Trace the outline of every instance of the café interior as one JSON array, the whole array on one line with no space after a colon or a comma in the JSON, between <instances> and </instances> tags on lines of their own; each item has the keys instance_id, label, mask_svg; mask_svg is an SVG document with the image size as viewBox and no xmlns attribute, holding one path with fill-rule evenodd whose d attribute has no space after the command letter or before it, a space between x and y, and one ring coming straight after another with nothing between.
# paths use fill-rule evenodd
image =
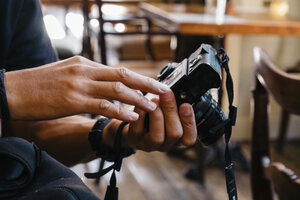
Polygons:
<instances>
[{"instance_id":1,"label":"caf\u00e9 interior","mask_svg":"<svg viewBox=\"0 0 300 200\"><path fill-rule=\"evenodd\" d=\"M297 155L300 151L300 117L300 86L300 1L295 0L93 0L41 0L46 30L60 60L79 55L111 67L125 67L140 74L156 79L161 70L169 63L180 63L203 44L209 44L215 49L224 48L229 56L229 67L233 81L234 91L234 104L237 108L236 122L233 127L229 146L234 167L238 199L248 200L271 199L300 199L300 181L296 175L300 173L300 160ZM175 147L167 152L145 152L137 150L135 154L123 160L122 170L116 174L120 200L197 200L201 199L210 200L227 199L227 194L224 167L225 140L223 136L211 145L204 145L199 139L192 147ZM96 180L84 178L84 172L94 172L111 164L99 159L69 167L103 200L110 178L110 173ZM221 89L217 89L217 103L224 112L228 114L228 102L226 90L226 74L223 72ZM99 116L88 116L95 118Z\"/></svg>"}]
</instances>

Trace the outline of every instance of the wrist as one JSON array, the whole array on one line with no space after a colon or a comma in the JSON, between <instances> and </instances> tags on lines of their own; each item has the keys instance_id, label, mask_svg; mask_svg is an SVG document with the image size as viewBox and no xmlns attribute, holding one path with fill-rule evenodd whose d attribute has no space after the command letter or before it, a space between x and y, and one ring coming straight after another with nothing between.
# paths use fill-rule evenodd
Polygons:
<instances>
[{"instance_id":1,"label":"wrist","mask_svg":"<svg viewBox=\"0 0 300 200\"><path fill-rule=\"evenodd\" d=\"M88 139L91 145L92 150L97 151L102 151L106 149L104 148L109 148L103 142L103 132L104 128L108 125L111 120L110 118L101 118L96 121L96 122L89 133Z\"/></svg>"},{"instance_id":2,"label":"wrist","mask_svg":"<svg viewBox=\"0 0 300 200\"><path fill-rule=\"evenodd\" d=\"M109 147L113 148L116 134L119 127L122 122L122 121L114 119L103 129L102 142L102 143ZM127 139L127 133L129 128L129 124L123 128L122 133L123 137L122 138L122 147L126 147L128 146Z\"/></svg>"},{"instance_id":3,"label":"wrist","mask_svg":"<svg viewBox=\"0 0 300 200\"><path fill-rule=\"evenodd\" d=\"M124 144L124 140L122 136L124 135L124 130L126 133L125 126L128 132L128 126L125 125L121 130L120 127L122 124L122 122L118 120L113 120L105 118L102 119L99 119L95 124L89 134L89 141L93 150L96 151L96 155L101 158L105 160L111 161L115 159L117 157L115 156L127 157L132 154L136 152L135 151L134 149L125 145ZM119 140L115 137L118 137L117 134L120 129L122 132L121 140ZM120 149L116 151L116 148ZM119 141L121 142L116 142Z\"/></svg>"}]
</instances>

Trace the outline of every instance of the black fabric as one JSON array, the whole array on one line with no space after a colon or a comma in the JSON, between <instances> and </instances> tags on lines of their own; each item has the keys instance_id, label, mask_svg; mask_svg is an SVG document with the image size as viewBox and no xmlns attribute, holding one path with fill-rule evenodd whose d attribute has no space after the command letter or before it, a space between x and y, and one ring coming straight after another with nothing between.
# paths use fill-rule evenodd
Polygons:
<instances>
[{"instance_id":1,"label":"black fabric","mask_svg":"<svg viewBox=\"0 0 300 200\"><path fill-rule=\"evenodd\" d=\"M58 200L62 199L67 200L100 200L90 189L88 189L78 176L69 169L54 159L45 152L39 150L39 148L23 139L11 137L12 138L0 138L0 163L2 163L2 158L8 157L20 163L25 169L20 178L10 181L0 179L0 199L13 200L51 200L55 199ZM0 171L0 175L5 172Z\"/></svg>"},{"instance_id":2,"label":"black fabric","mask_svg":"<svg viewBox=\"0 0 300 200\"><path fill-rule=\"evenodd\" d=\"M6 91L4 81L5 83L4 78L4 74L6 70L4 69L0 69L0 93L1 107L0 105L1 109L1 117L4 119L8 119L10 118L10 114L8 106Z\"/></svg>"},{"instance_id":3,"label":"black fabric","mask_svg":"<svg viewBox=\"0 0 300 200\"><path fill-rule=\"evenodd\" d=\"M44 26L42 13L39 0L1 0L0 3L0 67L4 68L8 71L39 66L58 60L52 47Z\"/></svg>"},{"instance_id":4,"label":"black fabric","mask_svg":"<svg viewBox=\"0 0 300 200\"><path fill-rule=\"evenodd\" d=\"M2 178L4 178L0 180L0 197L4 195L4 196L8 196L13 195L14 191L25 187L32 179L34 175L35 167L35 151L30 143L24 142L20 139L0 138L0 157L1 169L0 173ZM13 179L13 180L3 177L4 175L8 176L10 174L16 174L20 174L20 176ZM24 169L26 174L22 178L20 173L19 173L20 169L20 163ZM8 157L10 160L10 170L7 165ZM7 173L9 169L11 173ZM15 163L12 162L14 159Z\"/></svg>"},{"instance_id":5,"label":"black fabric","mask_svg":"<svg viewBox=\"0 0 300 200\"><path fill-rule=\"evenodd\" d=\"M100 200L92 191L88 189L78 176L69 169L57 161L34 145L22 139L16 138L0 138L0 199L11 200L47 200L54 199L58 200L62 199L67 200ZM17 70L39 66L56 61L57 57L51 45L50 40L45 30L41 8L39 0L0 0L0 68L5 69L8 71Z\"/></svg>"}]
</instances>

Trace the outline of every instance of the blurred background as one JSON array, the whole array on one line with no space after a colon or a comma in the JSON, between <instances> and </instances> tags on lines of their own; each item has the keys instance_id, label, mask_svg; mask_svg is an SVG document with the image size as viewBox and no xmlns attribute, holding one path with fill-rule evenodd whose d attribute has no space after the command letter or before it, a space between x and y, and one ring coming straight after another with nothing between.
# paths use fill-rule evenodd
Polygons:
<instances>
[{"instance_id":1,"label":"blurred background","mask_svg":"<svg viewBox=\"0 0 300 200\"><path fill-rule=\"evenodd\" d=\"M253 54L253 48L257 46L262 47L280 70L287 71L300 72L300 1L295 0L166 0L42 0L45 26L54 47L60 59L64 59L76 55L81 55L98 62L114 67L126 67L141 74L155 78L162 68L168 63L174 61L180 61L198 48L201 43L209 43L216 48L224 46L230 57L229 66L233 75L235 91L235 103L238 107L237 123L233 130L232 138L233 142L232 148L236 165L236 173L238 192L241 199L251 199L250 178L250 151L253 111L252 95L251 91L254 87ZM158 152L150 153L139 152L124 161L124 166L118 176L118 183L120 190L120 200L135 199L147 200L162 199L226 199L226 188L223 167L223 144L220 142L212 147L191 148L182 150L175 149L167 154ZM299 152L300 124L300 118L294 115L290 115L284 146L276 150L281 120L281 109L274 100L270 99L269 116L270 125L271 157L282 161L296 172L300 173L300 163L296 156ZM92 180L83 179L102 199L110 176L106 175L97 185ZM71 168L82 178L85 171L96 171L99 166L99 161L95 160L87 164L81 164ZM199 159L203 154L204 160ZM222 103L226 105L226 100Z\"/></svg>"}]
</instances>

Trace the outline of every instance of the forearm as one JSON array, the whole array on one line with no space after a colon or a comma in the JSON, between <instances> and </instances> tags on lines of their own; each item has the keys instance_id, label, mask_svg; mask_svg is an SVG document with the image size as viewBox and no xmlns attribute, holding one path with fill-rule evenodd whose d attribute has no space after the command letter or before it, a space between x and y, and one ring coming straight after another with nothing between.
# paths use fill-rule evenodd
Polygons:
<instances>
[{"instance_id":1,"label":"forearm","mask_svg":"<svg viewBox=\"0 0 300 200\"><path fill-rule=\"evenodd\" d=\"M11 121L7 122L7 127L6 136L12 136L21 137L30 141L34 141L39 147L46 151L52 156L61 162L69 166L71 166L81 162L86 162L94 158L95 158L94 153L91 149L90 145L88 141L88 134L91 129L96 121L96 120L80 116L73 116L71 117L61 118L56 120L40 121L35 122L31 121Z\"/></svg>"},{"instance_id":2,"label":"forearm","mask_svg":"<svg viewBox=\"0 0 300 200\"><path fill-rule=\"evenodd\" d=\"M30 69L6 72L4 78L8 108L10 113L10 119L19 120L46 120L86 113L100 115L121 120L132 122L138 120L138 114L129 109L116 105L111 102L112 99L131 105L136 106L146 111L153 111L157 106L137 91L138 90L149 92L157 95L162 94L170 90L167 86L153 79L138 74L124 68L113 68L96 63L82 57L77 56L69 59Z\"/></svg>"}]
</instances>

